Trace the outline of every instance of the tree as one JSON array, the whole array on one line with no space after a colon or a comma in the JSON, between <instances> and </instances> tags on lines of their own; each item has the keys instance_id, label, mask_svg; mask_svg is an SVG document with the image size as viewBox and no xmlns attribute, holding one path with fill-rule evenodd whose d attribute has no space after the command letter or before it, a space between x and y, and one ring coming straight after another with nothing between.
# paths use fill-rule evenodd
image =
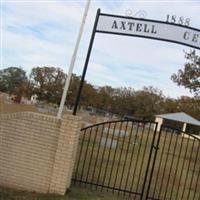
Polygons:
<instances>
[{"instance_id":1,"label":"tree","mask_svg":"<svg viewBox=\"0 0 200 200\"><path fill-rule=\"evenodd\" d=\"M81 100L83 105L86 107L91 106L95 104L96 100L97 93L93 85L90 84L85 81L82 92Z\"/></svg>"},{"instance_id":2,"label":"tree","mask_svg":"<svg viewBox=\"0 0 200 200\"><path fill-rule=\"evenodd\" d=\"M153 119L155 114L160 114L162 111L162 106L161 106L163 102L163 96L162 91L158 90L158 89L151 86L147 87L144 87L143 90L137 91L136 94L135 104L137 109L135 112L135 115L146 117L148 119Z\"/></svg>"},{"instance_id":3,"label":"tree","mask_svg":"<svg viewBox=\"0 0 200 200\"><path fill-rule=\"evenodd\" d=\"M196 96L197 97L191 97L183 96L178 99L177 98L177 102L178 106L177 107L179 112L184 112L199 120L200 120L200 97Z\"/></svg>"},{"instance_id":4,"label":"tree","mask_svg":"<svg viewBox=\"0 0 200 200\"><path fill-rule=\"evenodd\" d=\"M172 80L179 85L181 85L188 89L192 92L197 95L200 95L200 56L196 55L196 52L194 51L190 51L189 53L185 52L185 58L189 61L184 65L184 69L179 69L178 73L177 74L173 74L171 77Z\"/></svg>"},{"instance_id":5,"label":"tree","mask_svg":"<svg viewBox=\"0 0 200 200\"><path fill-rule=\"evenodd\" d=\"M79 85L80 84L81 76L77 76L76 74L72 74L71 80L70 82L69 89L67 95L67 96L65 104L68 106L72 108L74 106L76 98Z\"/></svg>"},{"instance_id":6,"label":"tree","mask_svg":"<svg viewBox=\"0 0 200 200\"><path fill-rule=\"evenodd\" d=\"M110 111L112 103L113 92L113 88L109 86L102 86L104 87L99 87L96 92L96 98L94 99L94 103L95 107L99 108L97 109L101 109L105 110Z\"/></svg>"},{"instance_id":7,"label":"tree","mask_svg":"<svg viewBox=\"0 0 200 200\"><path fill-rule=\"evenodd\" d=\"M162 108L162 109L159 114L168 113L172 113L181 111L178 109L178 104L177 99L175 99L167 97L168 98L164 98L164 99L161 106Z\"/></svg>"},{"instance_id":8,"label":"tree","mask_svg":"<svg viewBox=\"0 0 200 200\"><path fill-rule=\"evenodd\" d=\"M1 70L0 71L0 91L5 92L9 94L14 94L20 96L24 95L27 96L28 80L26 74L26 72L22 69L18 67L11 67Z\"/></svg>"},{"instance_id":9,"label":"tree","mask_svg":"<svg viewBox=\"0 0 200 200\"><path fill-rule=\"evenodd\" d=\"M31 83L33 86L33 93L37 94L38 98L38 100L41 100L53 103L59 104L62 94L66 76L63 71L59 68L52 67L48 67L44 66L45 67L39 67L33 68L30 75L30 79Z\"/></svg>"},{"instance_id":10,"label":"tree","mask_svg":"<svg viewBox=\"0 0 200 200\"><path fill-rule=\"evenodd\" d=\"M111 111L122 116L127 115L132 115L135 111L136 110L135 103L135 92L133 88L128 87L122 87L124 88L120 88L114 89L112 101L111 106Z\"/></svg>"}]
</instances>

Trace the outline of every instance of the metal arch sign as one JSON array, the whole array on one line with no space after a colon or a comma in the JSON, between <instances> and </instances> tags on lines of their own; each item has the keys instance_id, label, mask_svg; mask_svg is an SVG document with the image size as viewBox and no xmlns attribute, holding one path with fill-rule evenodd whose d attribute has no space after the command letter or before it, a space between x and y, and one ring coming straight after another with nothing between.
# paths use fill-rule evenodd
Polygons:
<instances>
[{"instance_id":1,"label":"metal arch sign","mask_svg":"<svg viewBox=\"0 0 200 200\"><path fill-rule=\"evenodd\" d=\"M173 24L161 21L134 18L114 15L104 14L99 14L99 17L97 25L96 32L103 33L123 35L153 39L176 43L184 45L195 48L200 49L200 30L193 28L176 24Z\"/></svg>"},{"instance_id":2,"label":"metal arch sign","mask_svg":"<svg viewBox=\"0 0 200 200\"><path fill-rule=\"evenodd\" d=\"M95 37L95 33L115 34L120 35L138 37L163 41L175 43L188 46L200 50L200 30L195 28L190 27L177 24L173 24L168 22L153 20L136 18L123 16L100 13L100 8L97 11L96 17L90 42L86 58L79 88L74 108L73 115L76 115L76 113L80 99L80 97L85 77L90 56L94 39Z\"/></svg>"}]
</instances>

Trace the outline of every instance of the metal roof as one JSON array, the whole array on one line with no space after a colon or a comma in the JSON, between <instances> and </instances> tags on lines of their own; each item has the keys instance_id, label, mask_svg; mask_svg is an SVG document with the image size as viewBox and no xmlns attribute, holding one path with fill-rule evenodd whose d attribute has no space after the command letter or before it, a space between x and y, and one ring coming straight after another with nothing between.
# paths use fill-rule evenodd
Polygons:
<instances>
[{"instance_id":1,"label":"metal roof","mask_svg":"<svg viewBox=\"0 0 200 200\"><path fill-rule=\"evenodd\" d=\"M155 116L162 118L172 120L181 122L190 124L200 126L200 121L199 121L196 119L183 112L179 112L177 113L172 113L157 115Z\"/></svg>"}]
</instances>

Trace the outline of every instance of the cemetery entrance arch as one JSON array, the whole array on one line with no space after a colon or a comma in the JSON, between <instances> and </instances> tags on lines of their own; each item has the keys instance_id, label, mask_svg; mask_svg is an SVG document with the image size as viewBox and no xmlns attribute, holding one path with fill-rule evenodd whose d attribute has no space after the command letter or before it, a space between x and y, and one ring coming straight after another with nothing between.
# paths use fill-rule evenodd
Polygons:
<instances>
[{"instance_id":1,"label":"cemetery entrance arch","mask_svg":"<svg viewBox=\"0 0 200 200\"><path fill-rule=\"evenodd\" d=\"M178 24L174 24L167 22L155 20L143 19L123 16L101 13L99 8L97 12L92 34L86 58L79 88L76 99L73 115L76 115L77 110L86 73L95 36L96 33L111 34L128 36L145 38L149 39L158 40L175 43L187 46L198 49L200 49L200 30L196 28L185 26Z\"/></svg>"},{"instance_id":2,"label":"cemetery entrance arch","mask_svg":"<svg viewBox=\"0 0 200 200\"><path fill-rule=\"evenodd\" d=\"M199 158L200 154L200 139L190 134L164 126L158 131L157 128L157 123L148 121L124 120L119 120L97 124L81 129L80 142L73 178L72 180L76 183L87 185L92 187L109 190L125 195L134 196L134 199L147 200L147 199L162 200L184 200L188 199L199 200L200 196L199 188L200 186L200 162ZM160 21L120 16L101 13L98 9L88 50L73 113L75 116L77 110L90 56L94 39L96 33L112 34L128 36L138 37L175 43L188 46L193 48L200 49L200 30L191 27Z\"/></svg>"}]
</instances>

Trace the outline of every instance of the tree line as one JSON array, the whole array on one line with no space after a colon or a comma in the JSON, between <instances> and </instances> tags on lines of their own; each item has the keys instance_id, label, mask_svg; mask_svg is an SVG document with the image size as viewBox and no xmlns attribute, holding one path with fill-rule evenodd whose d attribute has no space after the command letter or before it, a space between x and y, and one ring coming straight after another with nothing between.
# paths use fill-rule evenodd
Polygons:
<instances>
[{"instance_id":1,"label":"tree line","mask_svg":"<svg viewBox=\"0 0 200 200\"><path fill-rule=\"evenodd\" d=\"M177 74L173 74L171 78L173 81L179 85L183 85L196 95L193 97L188 97L184 96L177 99L164 96L161 90L158 89L151 86L145 87L140 90L136 90L130 87L126 87L114 88L110 86L96 87L86 81L85 81L81 97L80 105L85 108L92 107L123 116L124 115L130 115L140 117L144 117L147 119L152 119L155 114L178 112L185 112L194 117L200 120L200 79L199 81L200 73L200 58L193 50L185 55L188 62L185 65L183 70L179 70ZM29 77L21 67L11 67L0 70L0 91L16 95L30 98L34 94L38 95L38 100L59 105L61 98L65 81L67 76L63 71L63 70L57 67L50 67L45 66L41 67L33 67L30 74ZM73 73L67 97L66 106L72 108L74 105L81 77Z\"/></svg>"}]
</instances>

